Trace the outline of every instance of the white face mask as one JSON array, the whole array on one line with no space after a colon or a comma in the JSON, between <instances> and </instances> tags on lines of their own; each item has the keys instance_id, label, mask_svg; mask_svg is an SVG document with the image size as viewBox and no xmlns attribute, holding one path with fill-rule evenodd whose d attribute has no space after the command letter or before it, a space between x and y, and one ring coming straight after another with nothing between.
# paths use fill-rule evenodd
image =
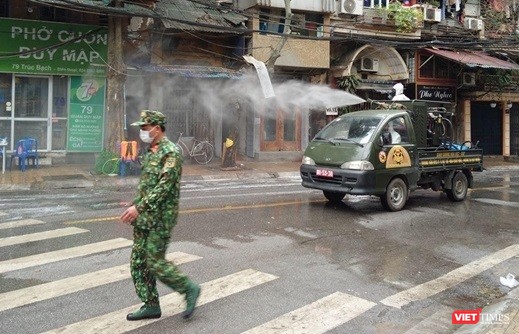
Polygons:
<instances>
[{"instance_id":1,"label":"white face mask","mask_svg":"<svg viewBox=\"0 0 519 334\"><path fill-rule=\"evenodd\" d=\"M141 140L145 143L150 143L152 142L154 138L150 136L150 131L147 131L140 129L140 131L139 135Z\"/></svg>"}]
</instances>

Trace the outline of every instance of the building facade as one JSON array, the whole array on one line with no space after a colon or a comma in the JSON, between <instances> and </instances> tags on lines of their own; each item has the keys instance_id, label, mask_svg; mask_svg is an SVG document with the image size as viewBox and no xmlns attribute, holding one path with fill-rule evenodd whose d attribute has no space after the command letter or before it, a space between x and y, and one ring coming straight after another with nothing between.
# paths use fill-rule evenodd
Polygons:
<instances>
[{"instance_id":1,"label":"building facade","mask_svg":"<svg viewBox=\"0 0 519 334\"><path fill-rule=\"evenodd\" d=\"M103 147L106 75L107 41L107 29L99 26L100 20L85 14L83 24L67 22L65 11L34 6L20 2L2 2L0 17L0 30L3 34L0 49L0 137L6 137L9 144L7 150L13 150L18 140L24 137L34 137L38 143L38 150L46 155L42 163L51 164L53 159L63 162L68 151L69 155L100 152Z\"/></svg>"}]
</instances>

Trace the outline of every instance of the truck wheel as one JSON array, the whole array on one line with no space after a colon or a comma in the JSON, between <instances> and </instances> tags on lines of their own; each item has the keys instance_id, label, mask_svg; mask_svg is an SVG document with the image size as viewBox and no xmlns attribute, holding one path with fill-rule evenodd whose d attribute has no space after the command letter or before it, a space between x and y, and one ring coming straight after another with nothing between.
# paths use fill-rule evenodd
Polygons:
<instances>
[{"instance_id":1,"label":"truck wheel","mask_svg":"<svg viewBox=\"0 0 519 334\"><path fill-rule=\"evenodd\" d=\"M334 192L330 191L323 191L323 193L326 199L331 202L336 203L341 202L345 196L345 193Z\"/></svg>"},{"instance_id":2,"label":"truck wheel","mask_svg":"<svg viewBox=\"0 0 519 334\"><path fill-rule=\"evenodd\" d=\"M446 189L445 191L447 195L450 200L456 202L463 201L467 195L468 189L468 182L467 178L463 172L456 172L452 180L452 189Z\"/></svg>"},{"instance_id":3,"label":"truck wheel","mask_svg":"<svg viewBox=\"0 0 519 334\"><path fill-rule=\"evenodd\" d=\"M405 205L407 201L408 197L408 189L406 183L402 179L397 177L392 180L388 185L386 191L384 195L380 196L382 206L388 211L398 211L402 209Z\"/></svg>"}]
</instances>

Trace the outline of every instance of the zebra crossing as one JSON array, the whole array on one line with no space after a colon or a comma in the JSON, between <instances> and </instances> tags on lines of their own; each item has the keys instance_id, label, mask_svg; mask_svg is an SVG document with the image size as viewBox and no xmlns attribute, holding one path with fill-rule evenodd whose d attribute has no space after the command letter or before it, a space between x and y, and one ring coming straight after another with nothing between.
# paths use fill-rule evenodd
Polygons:
<instances>
[{"instance_id":1,"label":"zebra crossing","mask_svg":"<svg viewBox=\"0 0 519 334\"><path fill-rule=\"evenodd\" d=\"M171 293L160 297L161 308L167 310L167 314L163 315L160 319L152 319L144 321L127 321L125 317L130 312L141 306L141 303L97 317L69 325L64 327L49 331L46 333L68 333L72 334L81 333L90 333L94 334L103 333L124 333L128 331L137 329L155 322L162 321L167 318L181 313L185 309L183 297L176 293ZM252 269L248 269L243 271L226 276L207 282L201 284L203 292L198 301L197 305L201 306L211 302L217 300L270 281L276 279L276 276L256 271Z\"/></svg>"},{"instance_id":2,"label":"zebra crossing","mask_svg":"<svg viewBox=\"0 0 519 334\"><path fill-rule=\"evenodd\" d=\"M276 315L270 320L244 331L243 334L306 333L325 333L345 324L376 307L381 308L399 309L412 302L424 299L439 293L506 260L519 255L519 244L515 244L456 269L436 279L399 292L380 300L369 300L340 291L334 292L284 314ZM0 293L0 319L19 308L66 296L130 279L129 265L125 264L85 273ZM117 305L110 306L113 310L106 313L46 331L45 333L124 333L136 330L178 315L184 310L185 304L183 296L174 292L161 296L162 318L132 322L126 321L126 314L138 308L141 304L121 308ZM0 261L0 274L4 274L73 259L129 248L133 241L124 238L117 238L108 240L6 260ZM249 267L202 283L202 293L197 305L201 306L261 287L268 288L266 284L284 278ZM0 238L0 248L38 241L67 237L90 232L89 230L75 227L50 229L46 231ZM36 226L46 224L36 218L6 222L0 222L0 231L28 226ZM197 255L177 251L167 254L167 258L178 264L183 264L203 260ZM425 326L432 326L429 322L424 321L408 333L417 332ZM440 314L442 319L449 314L449 310L443 310ZM447 329L449 324L445 323Z\"/></svg>"},{"instance_id":3,"label":"zebra crossing","mask_svg":"<svg viewBox=\"0 0 519 334\"><path fill-rule=\"evenodd\" d=\"M315 302L281 316L260 326L253 328L241 334L256 334L281 333L289 330L295 333L324 333L350 320L374 307L376 303L341 292L336 292Z\"/></svg>"},{"instance_id":4,"label":"zebra crossing","mask_svg":"<svg viewBox=\"0 0 519 334\"><path fill-rule=\"evenodd\" d=\"M51 282L38 285L0 294L0 312L6 310L17 307L76 292L130 278L129 265L121 265L106 269ZM166 255L166 259L173 261L177 264L183 264L201 259L201 257L180 252L174 252Z\"/></svg>"}]
</instances>

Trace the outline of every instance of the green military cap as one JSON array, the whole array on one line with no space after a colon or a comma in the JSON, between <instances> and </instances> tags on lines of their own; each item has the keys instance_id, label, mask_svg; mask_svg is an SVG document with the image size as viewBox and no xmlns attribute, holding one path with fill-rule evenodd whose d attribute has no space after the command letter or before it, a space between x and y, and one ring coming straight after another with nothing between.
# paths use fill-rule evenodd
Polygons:
<instances>
[{"instance_id":1,"label":"green military cap","mask_svg":"<svg viewBox=\"0 0 519 334\"><path fill-rule=\"evenodd\" d=\"M165 125L166 121L165 117L161 112L152 110L142 110L140 115L140 119L130 125L135 126L140 126L148 124L153 125Z\"/></svg>"}]
</instances>

